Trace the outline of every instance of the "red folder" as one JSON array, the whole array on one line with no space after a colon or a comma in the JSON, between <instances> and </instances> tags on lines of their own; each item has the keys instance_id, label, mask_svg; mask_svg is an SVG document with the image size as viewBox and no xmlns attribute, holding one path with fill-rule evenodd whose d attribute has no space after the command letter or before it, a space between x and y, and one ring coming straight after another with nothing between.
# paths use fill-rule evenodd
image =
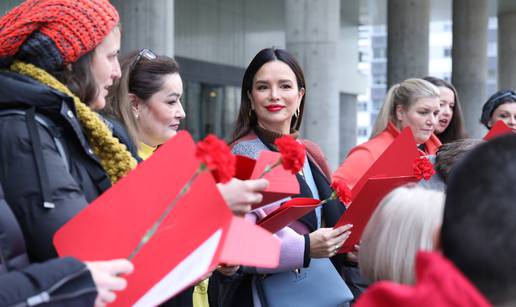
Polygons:
<instances>
[{"instance_id":1,"label":"red folder","mask_svg":"<svg viewBox=\"0 0 516 307\"><path fill-rule=\"evenodd\" d=\"M262 202L253 206L253 209L263 206L290 196L295 195L300 193L299 184L295 176L290 172L286 170L280 165L274 168L263 177L269 181L269 185L266 190L262 192L263 198ZM254 160L243 156L237 155L237 160L236 167L237 169L235 177L242 180L253 179L257 179L269 164L271 166L277 162L281 156L280 153L266 150L261 151L257 160Z\"/></svg>"},{"instance_id":2,"label":"red folder","mask_svg":"<svg viewBox=\"0 0 516 307\"><path fill-rule=\"evenodd\" d=\"M345 253L353 251L355 244L358 244L362 235L364 229L371 216L381 200L392 190L407 183L417 181L414 176L401 176L397 177L393 177L371 178L367 180L362 189L355 199L347 209L336 224L334 228L348 224L352 224L351 234L339 251L339 253Z\"/></svg>"},{"instance_id":3,"label":"red folder","mask_svg":"<svg viewBox=\"0 0 516 307\"><path fill-rule=\"evenodd\" d=\"M279 258L279 241L266 231L233 215L219 193L214 180L209 172L203 171L192 183L189 189L177 202L170 213L164 220L153 237L145 244L132 261L135 267L134 273L127 276L128 288L118 294L114 306L150 306L157 305L193 284L221 263L238 264L272 268L277 266ZM199 168L199 163L195 158L195 145L189 133L180 132L128 175L103 194L58 231L54 237L54 243L60 256L74 256L82 260L102 260L116 258L127 258L138 244L142 238Z\"/></svg>"},{"instance_id":4,"label":"red folder","mask_svg":"<svg viewBox=\"0 0 516 307\"><path fill-rule=\"evenodd\" d=\"M359 180L352 189L352 201L356 198L369 178L383 177L406 176L414 176L413 164L414 160L421 155L420 154L413 136L411 129L408 127L402 131L370 167Z\"/></svg>"},{"instance_id":5,"label":"red folder","mask_svg":"<svg viewBox=\"0 0 516 307\"><path fill-rule=\"evenodd\" d=\"M513 131L504 121L500 120L498 120L483 138L486 141L498 136L513 132Z\"/></svg>"},{"instance_id":6,"label":"red folder","mask_svg":"<svg viewBox=\"0 0 516 307\"><path fill-rule=\"evenodd\" d=\"M288 201L277 209L269 214L264 218L257 223L259 225L272 233L275 233L281 229L287 226L292 222L300 218L308 213L312 210L319 206L321 201L317 199L307 198L295 198Z\"/></svg>"}]
</instances>

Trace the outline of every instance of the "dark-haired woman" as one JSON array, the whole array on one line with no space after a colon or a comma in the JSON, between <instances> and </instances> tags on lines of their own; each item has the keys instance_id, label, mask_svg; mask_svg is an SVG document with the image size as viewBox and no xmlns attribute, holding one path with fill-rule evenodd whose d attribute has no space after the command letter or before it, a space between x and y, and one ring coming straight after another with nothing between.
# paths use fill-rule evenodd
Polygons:
<instances>
[{"instance_id":1,"label":"dark-haired woman","mask_svg":"<svg viewBox=\"0 0 516 307\"><path fill-rule=\"evenodd\" d=\"M443 144L466 138L467 136L465 131L463 114L457 90L455 88L452 84L444 80L434 77L429 76L422 78L436 86L439 90L440 96L440 108L437 125L434 133Z\"/></svg>"},{"instance_id":2,"label":"dark-haired woman","mask_svg":"<svg viewBox=\"0 0 516 307\"><path fill-rule=\"evenodd\" d=\"M144 160L150 157L160 144L164 143L176 135L181 122L186 117L181 101L183 93L183 85L178 63L173 59L167 56L157 55L149 49L142 49L128 54L121 59L122 76L115 83L110 90L106 107L103 112L109 117L120 121L126 128L132 142L138 146L138 159ZM242 215L248 211L251 204L260 202L262 197L259 192L266 188L268 182L264 179L243 181L233 178L228 184L218 184L219 190L233 212ZM207 279L192 289L187 290L167 303L172 306L192 306L199 307L208 305L207 298ZM225 273L225 268L220 270ZM192 290L194 294L192 302Z\"/></svg>"},{"instance_id":3,"label":"dark-haired woman","mask_svg":"<svg viewBox=\"0 0 516 307\"><path fill-rule=\"evenodd\" d=\"M330 187L330 170L324 155L316 144L299 138L299 128L302 120L306 89L303 71L293 56L284 50L268 48L260 51L253 59L247 68L243 78L240 108L232 143L233 152L253 158L257 158L261 150L277 151L273 140L284 135L290 135L307 146L307 158L303 169L297 176L302 194L295 197L310 197L322 200L328 198L332 191ZM280 264L276 270L257 270L258 273L277 273L309 266L312 258L324 258L333 257L335 267L331 266L327 269L340 273L342 264L342 256L334 257L349 235L350 224L332 230L332 228L346 208L339 201L331 201L276 233L282 242ZM259 299L255 286L238 289L240 298L234 298L233 303L249 306L259 306L263 303ZM268 213L277 208L280 204L273 204L264 209L257 209L248 214L248 218L255 221L265 217ZM253 286L257 275L250 274Z\"/></svg>"},{"instance_id":4,"label":"dark-haired woman","mask_svg":"<svg viewBox=\"0 0 516 307\"><path fill-rule=\"evenodd\" d=\"M496 121L501 120L505 122L515 133L516 131L516 92L509 90L502 90L491 95L482 108L482 112L480 121L489 131L496 122Z\"/></svg>"}]
</instances>

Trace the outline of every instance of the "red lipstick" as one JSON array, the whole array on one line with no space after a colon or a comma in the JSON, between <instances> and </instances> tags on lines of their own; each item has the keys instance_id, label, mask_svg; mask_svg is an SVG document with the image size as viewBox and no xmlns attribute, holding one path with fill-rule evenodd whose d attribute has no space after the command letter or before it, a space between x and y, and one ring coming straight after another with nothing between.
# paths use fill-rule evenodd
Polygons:
<instances>
[{"instance_id":1,"label":"red lipstick","mask_svg":"<svg viewBox=\"0 0 516 307\"><path fill-rule=\"evenodd\" d=\"M285 109L285 106L274 104L272 104L265 107L269 112L277 112L283 109L284 107Z\"/></svg>"}]
</instances>

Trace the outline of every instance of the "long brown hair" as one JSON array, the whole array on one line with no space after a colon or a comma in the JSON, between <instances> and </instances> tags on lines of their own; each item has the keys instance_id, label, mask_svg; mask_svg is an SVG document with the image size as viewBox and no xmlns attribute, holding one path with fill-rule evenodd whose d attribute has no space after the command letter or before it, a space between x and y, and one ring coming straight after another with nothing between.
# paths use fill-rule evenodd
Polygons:
<instances>
[{"instance_id":1,"label":"long brown hair","mask_svg":"<svg viewBox=\"0 0 516 307\"><path fill-rule=\"evenodd\" d=\"M425 80L433 84L438 87L444 87L449 89L453 92L454 96L454 101L453 114L449 126L441 133L436 135L440 140L443 144L466 138L468 137L466 131L465 131L463 114L457 90L452 84L442 79L430 76L422 78Z\"/></svg>"},{"instance_id":2,"label":"long brown hair","mask_svg":"<svg viewBox=\"0 0 516 307\"><path fill-rule=\"evenodd\" d=\"M121 65L122 77L113 84L109 91L107 98L107 104L103 111L107 115L119 119L126 128L133 142L138 145L138 140L137 136L139 129L139 125L132 111L132 106L129 97L130 93L135 95L145 103L148 99L162 88L164 81L164 76L175 73L179 73L179 64L173 59L167 56L157 56L153 59L149 59L140 56L141 50L139 51L134 51L121 58Z\"/></svg>"},{"instance_id":3,"label":"long brown hair","mask_svg":"<svg viewBox=\"0 0 516 307\"><path fill-rule=\"evenodd\" d=\"M75 62L70 64L71 65L59 71L49 72L57 78L61 82L67 86L80 100L88 105L90 105L99 93L97 83L94 77L91 69L94 51L91 51L84 55Z\"/></svg>"},{"instance_id":4,"label":"long brown hair","mask_svg":"<svg viewBox=\"0 0 516 307\"><path fill-rule=\"evenodd\" d=\"M238 116L235 128L233 132L230 144L249 133L257 124L257 120L256 113L251 110L251 103L248 94L252 92L253 80L258 70L265 64L272 61L282 61L290 67L296 76L298 90L306 89L304 74L299 64L293 56L284 49L266 48L258 52L245 71L242 83L241 98L241 102ZM303 114L306 91L300 103L298 116L294 115L294 120L291 121L291 130L299 130L301 123Z\"/></svg>"}]
</instances>

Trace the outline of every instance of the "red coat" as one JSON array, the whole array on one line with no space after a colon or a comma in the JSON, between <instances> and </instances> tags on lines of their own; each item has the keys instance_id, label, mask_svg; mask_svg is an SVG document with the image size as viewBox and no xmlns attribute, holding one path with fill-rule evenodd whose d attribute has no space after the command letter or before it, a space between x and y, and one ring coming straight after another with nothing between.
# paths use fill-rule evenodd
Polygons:
<instances>
[{"instance_id":1,"label":"red coat","mask_svg":"<svg viewBox=\"0 0 516 307\"><path fill-rule=\"evenodd\" d=\"M357 182L367 170L393 141L400 133L393 123L389 123L386 129L381 133L372 139L362 144L355 147L349 152L348 156L333 175L333 180L337 181L344 180L348 185L352 189ZM421 152L422 155L434 155L442 144L433 133L429 140L425 142L426 152Z\"/></svg>"},{"instance_id":2,"label":"red coat","mask_svg":"<svg viewBox=\"0 0 516 307\"><path fill-rule=\"evenodd\" d=\"M416 284L412 286L401 285L390 282L379 282L373 285L362 295L354 306L357 307L370 307L395 306L402 307L406 306L431 307L435 306L444 307L458 307L462 306L473 307L487 307L492 305L487 300L461 272L448 259L437 253L421 252L417 254L416 263Z\"/></svg>"}]
</instances>

